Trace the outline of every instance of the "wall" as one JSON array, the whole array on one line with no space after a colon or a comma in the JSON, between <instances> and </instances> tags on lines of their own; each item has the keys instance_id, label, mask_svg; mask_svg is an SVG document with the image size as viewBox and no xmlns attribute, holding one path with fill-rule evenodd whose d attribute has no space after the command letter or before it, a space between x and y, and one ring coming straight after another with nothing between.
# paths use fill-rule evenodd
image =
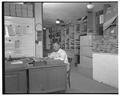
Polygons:
<instances>
[{"instance_id":1,"label":"wall","mask_svg":"<svg viewBox=\"0 0 120 96\"><path fill-rule=\"evenodd\" d=\"M118 88L118 56L116 55L104 53L94 53L93 56L93 79L98 80L96 81L102 82L104 83L112 86Z\"/></svg>"}]
</instances>

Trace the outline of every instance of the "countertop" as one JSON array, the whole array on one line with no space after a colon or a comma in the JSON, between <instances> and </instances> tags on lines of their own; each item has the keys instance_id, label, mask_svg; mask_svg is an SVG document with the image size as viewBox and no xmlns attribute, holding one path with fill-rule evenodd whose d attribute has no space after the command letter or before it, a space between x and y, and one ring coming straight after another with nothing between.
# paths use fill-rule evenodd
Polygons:
<instances>
[{"instance_id":1,"label":"countertop","mask_svg":"<svg viewBox=\"0 0 120 96\"><path fill-rule=\"evenodd\" d=\"M56 60L55 63L51 64L51 63L44 64L46 63L41 62L37 62L35 63L39 63L34 65L35 64L27 64L30 63L26 61L22 61L24 62L20 64L11 64L11 62L10 61L6 61L5 64L5 72L9 72L13 71L11 72L15 71L19 71L28 69L37 68L51 67L55 67L59 66L57 67L61 66L65 66L67 65L62 62L61 63L59 62L58 64Z\"/></svg>"}]
</instances>

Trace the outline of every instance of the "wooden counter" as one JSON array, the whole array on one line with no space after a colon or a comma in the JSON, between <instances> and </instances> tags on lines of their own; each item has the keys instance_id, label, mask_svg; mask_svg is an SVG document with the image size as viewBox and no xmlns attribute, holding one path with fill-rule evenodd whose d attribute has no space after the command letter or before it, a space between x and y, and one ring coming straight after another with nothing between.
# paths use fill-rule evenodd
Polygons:
<instances>
[{"instance_id":1,"label":"wooden counter","mask_svg":"<svg viewBox=\"0 0 120 96\"><path fill-rule=\"evenodd\" d=\"M12 64L9 62L8 61L5 65L5 93L44 93L53 92L57 91L66 90L67 84L67 78L66 69L66 65L62 63L60 64L43 64L36 66L31 65L31 66L26 63L20 64Z\"/></svg>"}]
</instances>

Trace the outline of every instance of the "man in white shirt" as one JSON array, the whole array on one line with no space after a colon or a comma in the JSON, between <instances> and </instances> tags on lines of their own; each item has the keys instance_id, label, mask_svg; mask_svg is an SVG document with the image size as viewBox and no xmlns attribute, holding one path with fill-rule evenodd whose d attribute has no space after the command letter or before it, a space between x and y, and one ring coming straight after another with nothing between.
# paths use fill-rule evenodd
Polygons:
<instances>
[{"instance_id":1,"label":"man in white shirt","mask_svg":"<svg viewBox=\"0 0 120 96\"><path fill-rule=\"evenodd\" d=\"M67 63L67 72L69 69L69 65L68 58L66 52L62 49L60 48L60 44L57 42L56 41L53 45L53 50L54 48L55 52L52 52L48 57L50 58L62 60L66 65Z\"/></svg>"}]
</instances>

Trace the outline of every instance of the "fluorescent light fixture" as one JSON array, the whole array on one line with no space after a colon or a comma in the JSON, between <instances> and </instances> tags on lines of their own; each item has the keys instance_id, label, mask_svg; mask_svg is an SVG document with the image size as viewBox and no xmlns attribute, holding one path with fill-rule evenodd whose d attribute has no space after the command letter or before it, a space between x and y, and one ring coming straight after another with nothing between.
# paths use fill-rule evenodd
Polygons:
<instances>
[{"instance_id":1,"label":"fluorescent light fixture","mask_svg":"<svg viewBox=\"0 0 120 96\"><path fill-rule=\"evenodd\" d=\"M87 6L88 9L90 9L94 8L94 5L91 3L90 2Z\"/></svg>"}]
</instances>

